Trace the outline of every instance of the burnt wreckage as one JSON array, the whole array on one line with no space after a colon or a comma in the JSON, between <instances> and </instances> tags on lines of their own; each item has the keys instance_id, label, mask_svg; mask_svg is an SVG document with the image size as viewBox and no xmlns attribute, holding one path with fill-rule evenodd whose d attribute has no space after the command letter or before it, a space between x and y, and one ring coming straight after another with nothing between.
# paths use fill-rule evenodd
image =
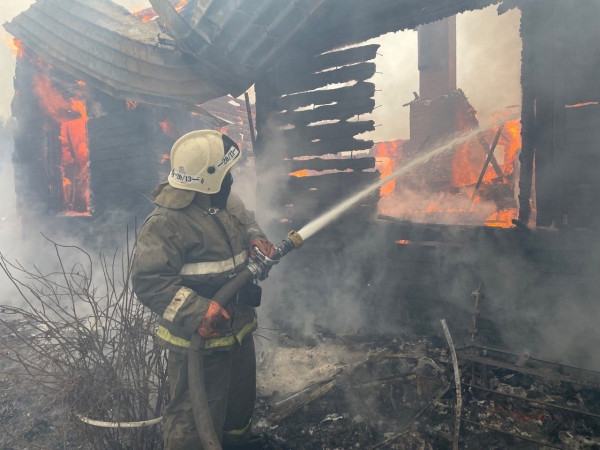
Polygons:
<instances>
[{"instance_id":1,"label":"burnt wreckage","mask_svg":"<svg viewBox=\"0 0 600 450\"><path fill-rule=\"evenodd\" d=\"M441 80L433 62L439 55L444 72L457 63L451 52L440 52L440 36L451 36L454 14L495 5L500 14L517 7L521 12L521 146L515 172L510 172L493 156L502 131L479 137L482 172L467 184L519 211L511 229L420 223L375 214L380 194L371 195L341 222L321 232L271 275L286 284L270 286L271 295L294 298L267 306L269 314L289 317L307 310L321 311L314 324L319 341L340 340L343 346L369 350L369 358L283 398L281 393L261 400L267 418L258 427L291 442L292 435L306 437L296 448L309 448L314 439L331 446L370 445L374 448L449 447L458 434L465 448L533 446L568 448L596 446L600 404L597 392L600 365L593 344L597 339L600 202L599 104L598 53L600 6L597 1L515 0L501 2L486 0L328 0L150 1L154 9L132 13L107 0L40 0L4 27L19 41L13 113L17 120L14 160L18 205L25 229L42 218L49 226L92 234L109 227L111 233L151 210L147 194L167 171L166 151L179 136L192 129L223 127L252 154L257 171L277 180L278 191L269 206L282 223L281 234L300 227L359 187L379 179L374 155L343 155L375 146L359 136L376 125L363 117L374 109L376 45L363 42L389 32L420 27L420 62L421 90L411 103L411 140L404 145L404 154L417 155L440 136L478 128L476 116L452 75ZM398 192L415 183L435 191L460 189L441 168L451 156L443 155L395 186ZM329 336L351 297L373 332L349 338ZM459 390L451 382L453 365L437 319L446 317L458 348ZM241 101L232 100L254 85L256 94L255 117ZM376 427L352 414L355 410L375 411ZM283 275L292 266L302 269L303 280ZM404 344L407 332L432 339ZM518 201L505 194L507 184L518 187ZM499 183L482 183L487 168ZM368 235L369 245L349 245ZM453 401L462 390L462 411Z\"/></svg>"}]
</instances>

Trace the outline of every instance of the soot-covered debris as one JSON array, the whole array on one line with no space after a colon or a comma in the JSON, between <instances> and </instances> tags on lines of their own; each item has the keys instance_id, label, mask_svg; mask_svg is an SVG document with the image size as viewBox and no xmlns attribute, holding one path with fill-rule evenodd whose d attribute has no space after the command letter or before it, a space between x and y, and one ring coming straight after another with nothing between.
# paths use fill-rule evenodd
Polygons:
<instances>
[{"instance_id":1,"label":"soot-covered debris","mask_svg":"<svg viewBox=\"0 0 600 450\"><path fill-rule=\"evenodd\" d=\"M305 345L281 335L275 344L259 352L259 399L254 430L262 436L262 449L347 449L351 448L384 449L451 449L455 431L456 395L449 349L438 339L378 335L327 338ZM459 433L460 448L515 448L520 449L561 448L568 449L599 448L600 396L595 379L600 383L600 374L550 363L536 366L529 364L511 365L504 360L496 362L487 351L488 360L479 360L471 356L475 350L468 348L459 351L463 403ZM265 380L277 380L282 390L266 389Z\"/></svg>"}]
</instances>

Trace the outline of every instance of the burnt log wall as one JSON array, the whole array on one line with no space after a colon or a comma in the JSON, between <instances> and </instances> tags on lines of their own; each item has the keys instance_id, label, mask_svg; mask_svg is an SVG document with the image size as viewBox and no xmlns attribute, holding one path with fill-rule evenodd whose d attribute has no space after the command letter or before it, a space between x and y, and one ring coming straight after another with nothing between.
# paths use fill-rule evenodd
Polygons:
<instances>
[{"instance_id":1,"label":"burnt log wall","mask_svg":"<svg viewBox=\"0 0 600 450\"><path fill-rule=\"evenodd\" d=\"M14 134L14 149L13 156L15 187L17 195L17 212L24 220L24 231L27 231L26 223L35 223L42 216L57 214L61 210L62 196L60 173L58 169L60 158L60 145L58 138L60 127L56 122L47 117L33 91L34 76L39 69L31 60L36 57L25 50L23 56L19 58L16 66L14 83L15 95L11 104L12 114L17 120L17 127ZM51 139L48 135L55 135L56 139Z\"/></svg>"},{"instance_id":2,"label":"burnt log wall","mask_svg":"<svg viewBox=\"0 0 600 450\"><path fill-rule=\"evenodd\" d=\"M160 148L154 145L152 139L157 131L152 128L153 111L142 107L131 110L123 109L88 121L88 134L90 153L90 185L95 218L110 223L114 214L126 214L141 221L154 208L148 195L159 181L160 157ZM122 225L122 221L117 220L115 226Z\"/></svg>"},{"instance_id":3,"label":"burnt log wall","mask_svg":"<svg viewBox=\"0 0 600 450\"><path fill-rule=\"evenodd\" d=\"M268 204L264 208L273 211L277 219L286 219L297 228L362 187L378 180L379 172L374 170L375 158L352 155L353 151L371 149L374 141L362 139L358 134L374 130L374 121L360 118L374 109L374 84L367 81L375 72L374 59L379 45L365 45L357 47L317 54L305 53L283 60L256 85L257 133L256 161L257 165L259 199ZM378 194L364 201L358 209L358 215L371 216L375 213ZM264 199L272 193L271 199Z\"/></svg>"},{"instance_id":4,"label":"burnt log wall","mask_svg":"<svg viewBox=\"0 0 600 450\"><path fill-rule=\"evenodd\" d=\"M90 87L67 74L54 68L26 48L24 54L17 59L15 82L15 96L12 103L12 112L17 124L14 136L14 150L13 154L17 210L24 234L29 236L40 235L78 237L91 244L120 245L124 242L127 225L132 231L153 209L150 192L161 181L165 181L169 167L168 155L175 140L187 132L197 129L217 127L217 119L206 114L130 102L116 98ZM87 112L86 133L89 163L90 212L74 214L64 205L61 130L61 125L82 116L68 107L72 97L83 101ZM37 77L41 73L50 84L41 86ZM59 109L50 111L57 104Z\"/></svg>"},{"instance_id":5,"label":"burnt log wall","mask_svg":"<svg viewBox=\"0 0 600 450\"><path fill-rule=\"evenodd\" d=\"M535 151L535 188L538 226L599 228L600 224L600 206L597 201L600 191L600 180L597 176L600 165L600 106L598 102L600 98L600 55L597 50L597 43L600 39L600 31L596 25L600 17L600 3L589 0L574 3L552 0L533 2L523 9L521 34L523 39L523 154L521 158L525 192L531 176L531 154ZM522 217L526 219L526 212L522 207Z\"/></svg>"}]
</instances>

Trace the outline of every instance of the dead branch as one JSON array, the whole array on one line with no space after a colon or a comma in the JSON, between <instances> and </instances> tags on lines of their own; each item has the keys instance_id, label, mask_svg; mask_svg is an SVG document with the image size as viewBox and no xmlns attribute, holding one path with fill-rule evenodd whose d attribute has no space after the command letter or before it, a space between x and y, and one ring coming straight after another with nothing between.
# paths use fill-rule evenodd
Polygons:
<instances>
[{"instance_id":1,"label":"dead branch","mask_svg":"<svg viewBox=\"0 0 600 450\"><path fill-rule=\"evenodd\" d=\"M450 349L454 372L454 376L456 391L457 403L455 417L455 424L453 442L453 450L458 450L458 445L460 430L460 426L462 406L461 381L456 352L449 329L444 318L440 320L443 328L444 334Z\"/></svg>"},{"instance_id":2,"label":"dead branch","mask_svg":"<svg viewBox=\"0 0 600 450\"><path fill-rule=\"evenodd\" d=\"M155 346L153 336L155 317L136 300L129 282L132 248L127 245L127 253L121 256L116 252L109 257L101 255L95 260L84 250L75 246L64 246L49 240L53 246L57 269L45 272L37 267L29 269L17 262L10 262L0 253L0 268L16 288L20 298L19 305L0 305L0 328L11 335L11 339L0 339L0 349L5 360L13 363L8 371L12 375L17 374L27 390L34 386L44 393L48 402L68 406L71 435L85 435L93 448L128 448L151 449L161 440L155 427L132 429L122 426L109 429L99 428L93 420L85 424L76 416L93 417L100 423L124 423L139 422L151 425L153 419L159 417L168 399L164 350ZM100 271L93 270L99 263Z\"/></svg>"}]
</instances>

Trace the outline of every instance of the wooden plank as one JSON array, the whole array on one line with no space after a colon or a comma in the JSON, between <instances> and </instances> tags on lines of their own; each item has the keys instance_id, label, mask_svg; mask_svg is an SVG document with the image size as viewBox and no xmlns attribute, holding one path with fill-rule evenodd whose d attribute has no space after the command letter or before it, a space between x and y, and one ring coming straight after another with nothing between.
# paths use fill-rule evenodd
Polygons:
<instances>
[{"instance_id":1,"label":"wooden plank","mask_svg":"<svg viewBox=\"0 0 600 450\"><path fill-rule=\"evenodd\" d=\"M292 214L298 211L312 211L314 215L329 210L351 195L346 193L331 195L324 194L323 191L307 191L303 193L293 196L291 195L280 198L278 204L282 206L282 211ZM379 193L376 191L356 204L367 205L371 205L376 204L379 200Z\"/></svg>"},{"instance_id":2,"label":"wooden plank","mask_svg":"<svg viewBox=\"0 0 600 450\"><path fill-rule=\"evenodd\" d=\"M372 60L376 57L379 44L372 44L368 45L349 48L342 50L333 51L315 56L309 54L301 56L295 55L293 59L285 62L286 69L291 72L300 71L303 73L317 73L328 69L351 65Z\"/></svg>"},{"instance_id":3,"label":"wooden plank","mask_svg":"<svg viewBox=\"0 0 600 450\"><path fill-rule=\"evenodd\" d=\"M317 189L322 190L338 186L346 190L350 194L363 187L370 184L379 179L379 172L360 172L338 173L328 174L320 176L310 177L290 177L288 184L289 188L293 190L302 190Z\"/></svg>"},{"instance_id":4,"label":"wooden plank","mask_svg":"<svg viewBox=\"0 0 600 450\"><path fill-rule=\"evenodd\" d=\"M577 130L593 128L598 128L600 125L600 105L587 105L578 107L565 108L565 126L566 130Z\"/></svg>"},{"instance_id":5,"label":"wooden plank","mask_svg":"<svg viewBox=\"0 0 600 450\"><path fill-rule=\"evenodd\" d=\"M317 71L345 65L368 61L374 59L380 46L379 44L370 44L357 47L348 48L343 50L334 51L322 54L315 58L316 66L314 67Z\"/></svg>"},{"instance_id":6,"label":"wooden plank","mask_svg":"<svg viewBox=\"0 0 600 450\"><path fill-rule=\"evenodd\" d=\"M356 186L349 186L345 184L323 184L315 187L314 184L307 181L306 183L293 186L288 185L288 189L282 190L277 194L277 198L284 204L293 204L300 196L311 201L315 199L318 201L328 202L329 199L342 200L352 196L366 186L369 186L378 180L378 177L373 180L367 180L366 185ZM379 189L373 189L373 195L379 196ZM304 178L321 178L328 175L322 175L315 177L301 177ZM353 173L344 173L339 175L350 175ZM337 174L327 174L330 175L335 175Z\"/></svg>"},{"instance_id":7,"label":"wooden plank","mask_svg":"<svg viewBox=\"0 0 600 450\"><path fill-rule=\"evenodd\" d=\"M361 223L367 223L376 213L377 208L376 205L359 205L345 212L342 216L350 219L354 225ZM297 229L304 225L314 218L318 214L311 211L290 211L285 217L281 216L288 221L289 225Z\"/></svg>"},{"instance_id":8,"label":"wooden plank","mask_svg":"<svg viewBox=\"0 0 600 450\"><path fill-rule=\"evenodd\" d=\"M291 124L297 126L301 126L328 120L347 120L358 115L365 114L372 112L375 106L375 100L371 98L354 98L354 99L331 105L319 106L313 109L309 109L301 111L295 111L275 114L273 118L282 124Z\"/></svg>"},{"instance_id":9,"label":"wooden plank","mask_svg":"<svg viewBox=\"0 0 600 450\"><path fill-rule=\"evenodd\" d=\"M373 147L373 141L367 141L351 138L344 138L324 140L317 142L309 142L304 145L288 146L283 149L283 154L282 156L290 158L302 156L321 156L327 154L335 154L342 151L365 150Z\"/></svg>"},{"instance_id":10,"label":"wooden plank","mask_svg":"<svg viewBox=\"0 0 600 450\"><path fill-rule=\"evenodd\" d=\"M274 95L279 96L286 94L292 94L312 90L332 84L354 81L363 81L369 79L374 75L376 68L374 63L361 63L353 66L346 66L329 71L316 74L306 74L302 73L297 76L284 76L279 79L274 79L270 87Z\"/></svg>"},{"instance_id":11,"label":"wooden plank","mask_svg":"<svg viewBox=\"0 0 600 450\"><path fill-rule=\"evenodd\" d=\"M373 119L366 121L341 121L336 123L332 123L304 126L298 126L294 128L281 130L286 142L293 144L301 144L317 139L329 139L342 138L359 134L369 131L373 131L375 128Z\"/></svg>"},{"instance_id":12,"label":"wooden plank","mask_svg":"<svg viewBox=\"0 0 600 450\"><path fill-rule=\"evenodd\" d=\"M355 98L374 97L375 87L374 83L361 81L353 85L330 89L326 89L292 94L277 98L273 103L273 109L286 110L290 111L302 107L312 105L323 105L335 102L343 102Z\"/></svg>"},{"instance_id":13,"label":"wooden plank","mask_svg":"<svg viewBox=\"0 0 600 450\"><path fill-rule=\"evenodd\" d=\"M359 157L361 158L331 159L318 158L299 160L287 160L283 162L288 172L295 172L301 170L314 170L318 171L331 170L345 170L362 171L362 170L374 168L376 161L374 157Z\"/></svg>"},{"instance_id":14,"label":"wooden plank","mask_svg":"<svg viewBox=\"0 0 600 450\"><path fill-rule=\"evenodd\" d=\"M596 128L588 128L576 130L565 130L565 134L564 138L565 146L569 146L572 152L584 154L590 152L597 153L598 144L600 137L600 121Z\"/></svg>"}]
</instances>

